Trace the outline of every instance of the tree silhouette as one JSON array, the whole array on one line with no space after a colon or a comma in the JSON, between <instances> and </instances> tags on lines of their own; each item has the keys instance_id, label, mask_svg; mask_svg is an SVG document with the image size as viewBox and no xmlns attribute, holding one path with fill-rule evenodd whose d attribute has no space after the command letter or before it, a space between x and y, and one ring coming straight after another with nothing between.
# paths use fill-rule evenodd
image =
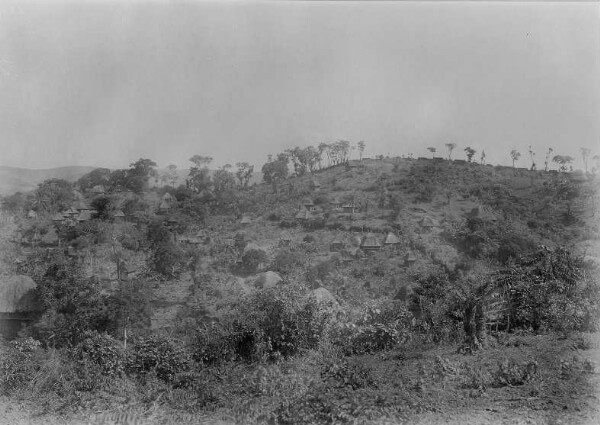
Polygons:
<instances>
[{"instance_id":1,"label":"tree silhouette","mask_svg":"<svg viewBox=\"0 0 600 425\"><path fill-rule=\"evenodd\" d=\"M451 156L452 152L455 148L457 146L456 143L446 143L445 145L448 150L448 160L451 160Z\"/></svg>"},{"instance_id":2,"label":"tree silhouette","mask_svg":"<svg viewBox=\"0 0 600 425\"><path fill-rule=\"evenodd\" d=\"M521 155L518 151L514 150L513 149L510 153L510 154L512 161L513 168L515 168L515 162L518 161Z\"/></svg>"}]
</instances>

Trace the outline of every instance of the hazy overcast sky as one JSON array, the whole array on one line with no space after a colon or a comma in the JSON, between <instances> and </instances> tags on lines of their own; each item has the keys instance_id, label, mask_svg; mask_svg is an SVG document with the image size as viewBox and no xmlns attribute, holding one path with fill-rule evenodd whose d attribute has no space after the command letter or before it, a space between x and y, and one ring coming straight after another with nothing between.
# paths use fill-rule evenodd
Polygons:
<instances>
[{"instance_id":1,"label":"hazy overcast sky","mask_svg":"<svg viewBox=\"0 0 600 425\"><path fill-rule=\"evenodd\" d=\"M345 2L201 2L73 2L0 2L0 165L40 168L71 165L124 167L142 156L156 160L162 168L171 163L185 168L192 154L213 155L216 165L246 161L262 166L268 153L278 153L286 148L342 139L367 142L366 155L411 153L428 157L427 146L436 146L439 153L449 141L459 144L454 157L464 157L463 148L485 149L489 161L510 163L509 151L516 148L524 155L519 165L528 166L527 146L535 146L539 164L547 147L579 159L579 147L588 147L600 154L600 3Z\"/></svg>"}]
</instances>

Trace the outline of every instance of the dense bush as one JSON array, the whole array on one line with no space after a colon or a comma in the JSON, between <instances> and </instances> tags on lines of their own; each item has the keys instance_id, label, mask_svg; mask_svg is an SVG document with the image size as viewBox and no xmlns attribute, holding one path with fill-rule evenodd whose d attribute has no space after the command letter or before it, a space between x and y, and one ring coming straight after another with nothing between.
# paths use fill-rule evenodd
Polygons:
<instances>
[{"instance_id":1,"label":"dense bush","mask_svg":"<svg viewBox=\"0 0 600 425\"><path fill-rule=\"evenodd\" d=\"M510 313L511 326L516 327L531 328L536 331L546 329L552 329L565 332L578 331L593 331L598 329L600 314L599 304L600 298L600 288L593 276L597 271L587 269L581 257L577 257L563 247L552 250L544 248L536 252L524 256L499 273L498 279L506 286L510 288Z\"/></svg>"},{"instance_id":2,"label":"dense bush","mask_svg":"<svg viewBox=\"0 0 600 425\"><path fill-rule=\"evenodd\" d=\"M1 379L0 383L1 387L4 392L10 392L16 388L26 383L36 371L36 364L34 356L42 343L30 337L20 340L12 341L8 349L4 352L0 362L0 373Z\"/></svg>"},{"instance_id":3,"label":"dense bush","mask_svg":"<svg viewBox=\"0 0 600 425\"><path fill-rule=\"evenodd\" d=\"M388 302L378 305L373 305L365 307L354 321L334 322L329 331L330 342L341 348L342 352L347 355L378 352L396 346L409 340L413 316L406 308L402 302Z\"/></svg>"},{"instance_id":4,"label":"dense bush","mask_svg":"<svg viewBox=\"0 0 600 425\"><path fill-rule=\"evenodd\" d=\"M139 337L132 345L127 361L127 370L134 373L143 374L150 372L155 372L158 378L166 382L172 381L176 374L186 371L190 368L190 357L187 351L182 344L170 338L156 335L148 337Z\"/></svg>"},{"instance_id":5,"label":"dense bush","mask_svg":"<svg viewBox=\"0 0 600 425\"><path fill-rule=\"evenodd\" d=\"M292 356L303 349L310 349L316 347L324 331L330 312L322 308L313 297L307 297L304 288L298 285L288 285L282 287L270 288L256 293L240 301L237 314L231 319L239 336L246 336L247 341L254 345L253 355L271 358Z\"/></svg>"},{"instance_id":6,"label":"dense bush","mask_svg":"<svg viewBox=\"0 0 600 425\"><path fill-rule=\"evenodd\" d=\"M271 263L269 269L280 273L284 275L290 274L296 269L302 266L304 263L302 256L300 256L298 252L294 252L289 249L280 249L277 253Z\"/></svg>"},{"instance_id":7,"label":"dense bush","mask_svg":"<svg viewBox=\"0 0 600 425\"><path fill-rule=\"evenodd\" d=\"M207 365L214 365L235 360L239 357L243 357L240 343L243 339L235 331L232 327L228 327L216 323L209 326L199 329L196 335L196 338L193 344L193 358L196 362Z\"/></svg>"},{"instance_id":8,"label":"dense bush","mask_svg":"<svg viewBox=\"0 0 600 425\"><path fill-rule=\"evenodd\" d=\"M102 373L107 376L120 376L125 370L125 355L121 343L110 336L106 334L100 334L96 332L86 332L81 341L73 350L73 356L78 360L82 362L91 362L99 366Z\"/></svg>"}]
</instances>

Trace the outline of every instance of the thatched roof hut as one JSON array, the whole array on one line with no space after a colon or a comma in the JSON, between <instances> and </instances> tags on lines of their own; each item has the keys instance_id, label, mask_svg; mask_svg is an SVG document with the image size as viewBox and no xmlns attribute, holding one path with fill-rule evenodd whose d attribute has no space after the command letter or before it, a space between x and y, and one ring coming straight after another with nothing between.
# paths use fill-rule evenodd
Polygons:
<instances>
[{"instance_id":1,"label":"thatched roof hut","mask_svg":"<svg viewBox=\"0 0 600 425\"><path fill-rule=\"evenodd\" d=\"M300 220L309 220L313 218L312 214L307 210L301 210L303 211L299 211L295 216L295 219Z\"/></svg>"},{"instance_id":2,"label":"thatched roof hut","mask_svg":"<svg viewBox=\"0 0 600 425\"><path fill-rule=\"evenodd\" d=\"M392 246L397 245L401 243L400 239L393 233L391 232L389 232L384 240L383 244L388 246Z\"/></svg>"},{"instance_id":3,"label":"thatched roof hut","mask_svg":"<svg viewBox=\"0 0 600 425\"><path fill-rule=\"evenodd\" d=\"M75 204L74 208L79 212L83 211L87 211L91 209L88 204L85 201L81 200Z\"/></svg>"},{"instance_id":4,"label":"thatched roof hut","mask_svg":"<svg viewBox=\"0 0 600 425\"><path fill-rule=\"evenodd\" d=\"M337 301L331 292L324 287L320 287L313 290L309 293L309 297L313 298L318 304L323 304L337 307L339 305Z\"/></svg>"},{"instance_id":5,"label":"thatched roof hut","mask_svg":"<svg viewBox=\"0 0 600 425\"><path fill-rule=\"evenodd\" d=\"M381 248L381 245L377 239L374 234L371 233L366 236L362 242L361 247L361 249L366 250L376 250Z\"/></svg>"},{"instance_id":6,"label":"thatched roof hut","mask_svg":"<svg viewBox=\"0 0 600 425\"><path fill-rule=\"evenodd\" d=\"M113 214L113 218L118 219L124 219L125 217L125 215L123 211L121 210L116 210Z\"/></svg>"},{"instance_id":7,"label":"thatched roof hut","mask_svg":"<svg viewBox=\"0 0 600 425\"><path fill-rule=\"evenodd\" d=\"M280 275L272 271L268 271L263 273L258 274L256 278L253 281L253 285L255 288L262 289L272 288L280 284L283 280Z\"/></svg>"},{"instance_id":8,"label":"thatched roof hut","mask_svg":"<svg viewBox=\"0 0 600 425\"><path fill-rule=\"evenodd\" d=\"M52 220L53 222L57 222L58 223L62 222L65 218L62 213L57 213L53 215Z\"/></svg>"},{"instance_id":9,"label":"thatched roof hut","mask_svg":"<svg viewBox=\"0 0 600 425\"><path fill-rule=\"evenodd\" d=\"M247 243L243 250L243 255L247 254L250 251L256 250L257 251L262 251L266 253L266 251L265 249L254 242L250 242L248 243Z\"/></svg>"},{"instance_id":10,"label":"thatched roof hut","mask_svg":"<svg viewBox=\"0 0 600 425\"><path fill-rule=\"evenodd\" d=\"M160 202L158 209L161 210L169 210L171 207L170 203L164 200Z\"/></svg>"},{"instance_id":11,"label":"thatched roof hut","mask_svg":"<svg viewBox=\"0 0 600 425\"><path fill-rule=\"evenodd\" d=\"M426 228L432 228L437 226L437 224L432 218L428 216L423 216L425 217L422 217L419 223L420 223L421 227Z\"/></svg>"},{"instance_id":12,"label":"thatched roof hut","mask_svg":"<svg viewBox=\"0 0 600 425\"><path fill-rule=\"evenodd\" d=\"M168 192L167 192L162 196L161 200L163 201L170 202L174 200L173 196Z\"/></svg>"},{"instance_id":13,"label":"thatched roof hut","mask_svg":"<svg viewBox=\"0 0 600 425\"><path fill-rule=\"evenodd\" d=\"M77 217L77 221L81 222L86 221L92 220L91 211L87 210L82 210Z\"/></svg>"},{"instance_id":14,"label":"thatched roof hut","mask_svg":"<svg viewBox=\"0 0 600 425\"><path fill-rule=\"evenodd\" d=\"M474 207L467 215L467 217L472 219L475 218L482 220L489 221L496 221L497 217L485 207L481 205Z\"/></svg>"},{"instance_id":15,"label":"thatched roof hut","mask_svg":"<svg viewBox=\"0 0 600 425\"><path fill-rule=\"evenodd\" d=\"M34 296L34 291L36 288L36 284L29 276L19 275L4 277L0 280L0 313L13 313L39 311L39 306Z\"/></svg>"}]
</instances>

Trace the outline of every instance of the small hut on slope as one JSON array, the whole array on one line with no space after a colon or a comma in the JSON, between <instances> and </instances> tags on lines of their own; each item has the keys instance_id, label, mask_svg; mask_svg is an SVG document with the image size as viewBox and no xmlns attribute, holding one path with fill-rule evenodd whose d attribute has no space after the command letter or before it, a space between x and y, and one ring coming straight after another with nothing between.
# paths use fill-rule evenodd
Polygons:
<instances>
[{"instance_id":1,"label":"small hut on slope","mask_svg":"<svg viewBox=\"0 0 600 425\"><path fill-rule=\"evenodd\" d=\"M13 276L0 278L0 335L8 339L14 338L21 329L23 325L30 322L36 318L41 309L35 295L36 284L30 277L22 275L17 275Z\"/></svg>"},{"instance_id":2,"label":"small hut on slope","mask_svg":"<svg viewBox=\"0 0 600 425\"><path fill-rule=\"evenodd\" d=\"M366 251L379 250L381 247L381 245L373 233L369 233L363 240L360 248Z\"/></svg>"}]
</instances>

